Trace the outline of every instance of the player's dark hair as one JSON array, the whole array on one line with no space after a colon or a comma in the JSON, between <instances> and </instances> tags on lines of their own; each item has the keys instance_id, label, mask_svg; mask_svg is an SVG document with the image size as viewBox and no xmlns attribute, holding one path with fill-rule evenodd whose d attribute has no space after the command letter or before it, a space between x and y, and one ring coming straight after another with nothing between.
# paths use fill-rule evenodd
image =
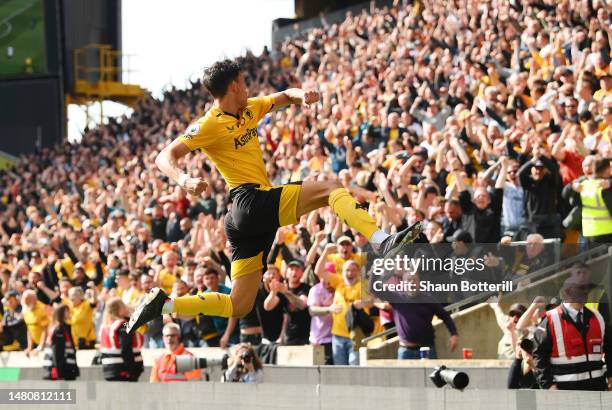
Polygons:
<instances>
[{"instance_id":1,"label":"player's dark hair","mask_svg":"<svg viewBox=\"0 0 612 410\"><path fill-rule=\"evenodd\" d=\"M225 59L226 60L218 61L209 67L204 69L203 84L213 97L219 98L225 95L231 82L237 79L241 70L241 66L236 61Z\"/></svg>"}]
</instances>

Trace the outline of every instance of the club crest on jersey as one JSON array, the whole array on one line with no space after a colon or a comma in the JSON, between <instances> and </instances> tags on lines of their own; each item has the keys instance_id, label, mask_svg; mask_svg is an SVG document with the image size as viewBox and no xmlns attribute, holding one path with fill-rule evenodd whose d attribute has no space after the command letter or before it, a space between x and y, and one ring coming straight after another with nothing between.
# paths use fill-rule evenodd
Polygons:
<instances>
[{"instance_id":1,"label":"club crest on jersey","mask_svg":"<svg viewBox=\"0 0 612 410\"><path fill-rule=\"evenodd\" d=\"M250 109L245 109L245 112L246 118L247 116L250 121L253 117L253 115Z\"/></svg>"}]
</instances>

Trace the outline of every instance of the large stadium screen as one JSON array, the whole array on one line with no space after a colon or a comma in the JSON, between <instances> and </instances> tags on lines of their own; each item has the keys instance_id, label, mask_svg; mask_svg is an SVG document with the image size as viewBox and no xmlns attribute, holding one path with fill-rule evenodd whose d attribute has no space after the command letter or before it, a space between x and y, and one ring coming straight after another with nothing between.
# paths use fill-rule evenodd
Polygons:
<instances>
[{"instance_id":1,"label":"large stadium screen","mask_svg":"<svg viewBox=\"0 0 612 410\"><path fill-rule=\"evenodd\" d=\"M0 76L9 76L45 73L47 69L45 41L44 12L44 0L0 0Z\"/></svg>"}]
</instances>

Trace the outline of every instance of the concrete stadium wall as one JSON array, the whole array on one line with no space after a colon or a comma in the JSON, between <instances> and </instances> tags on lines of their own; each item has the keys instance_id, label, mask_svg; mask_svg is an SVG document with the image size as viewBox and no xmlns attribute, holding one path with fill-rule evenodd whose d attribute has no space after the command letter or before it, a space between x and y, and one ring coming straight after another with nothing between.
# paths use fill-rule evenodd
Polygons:
<instances>
[{"instance_id":1,"label":"concrete stadium wall","mask_svg":"<svg viewBox=\"0 0 612 410\"><path fill-rule=\"evenodd\" d=\"M423 364L413 367L394 366L390 364L386 366L368 367L334 366L312 366L308 367L264 366L264 383L280 384L325 385L344 385L419 388L433 387L428 377L436 365L443 364L450 368L459 369L466 372L470 378L468 389L496 389L505 388L509 367L497 367L481 368L460 366L448 361L440 361L435 364ZM103 381L102 369L98 367L82 367L80 371L79 381ZM20 370L19 381L41 381L43 372L41 368L25 368ZM221 370L217 367L205 370L209 373L211 381L219 381L221 377ZM147 366L139 381L144 383L148 382L151 368Z\"/></svg>"},{"instance_id":2,"label":"concrete stadium wall","mask_svg":"<svg viewBox=\"0 0 612 410\"><path fill-rule=\"evenodd\" d=\"M75 408L85 408L89 410L124 410L174 408L205 408L209 410L238 408L242 410L303 409L337 410L363 408L418 410L428 409L435 410L524 410L537 409L572 410L579 409L602 410L612 408L612 394L603 392L526 391L506 390L467 390L462 392L446 388L440 389L421 389L394 387L370 387L366 389L362 386L322 385L307 386L296 384L261 384L257 385L210 383L179 383L158 385L140 383L78 382L13 382L1 384L4 389L50 389L65 388L76 389L76 407L70 405L30 404L26 408L34 410L49 410Z\"/></svg>"},{"instance_id":3,"label":"concrete stadium wall","mask_svg":"<svg viewBox=\"0 0 612 410\"><path fill-rule=\"evenodd\" d=\"M277 349L277 364L281 365L304 366L320 365L325 363L324 348L321 346L303 345L305 346L279 346ZM43 354L33 357L27 357L22 350L13 352L0 352L0 367L29 368L38 368L42 367ZM188 348L187 350L194 354L195 356L210 359L221 359L225 353L225 349L210 347L203 348ZM85 367L90 366L97 352L96 350L79 350L77 353L77 364L81 367ZM163 349L142 349L143 362L145 366L152 366L154 361L163 351Z\"/></svg>"}]
</instances>

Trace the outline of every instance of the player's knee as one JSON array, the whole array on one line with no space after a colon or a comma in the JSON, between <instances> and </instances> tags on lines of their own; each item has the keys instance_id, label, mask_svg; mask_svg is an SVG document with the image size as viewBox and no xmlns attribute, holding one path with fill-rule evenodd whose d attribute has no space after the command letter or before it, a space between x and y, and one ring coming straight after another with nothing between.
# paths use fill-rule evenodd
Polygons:
<instances>
[{"instance_id":1,"label":"player's knee","mask_svg":"<svg viewBox=\"0 0 612 410\"><path fill-rule=\"evenodd\" d=\"M246 309L245 307L241 306L234 306L232 317L241 318L245 316L249 313L251 309Z\"/></svg>"}]
</instances>

